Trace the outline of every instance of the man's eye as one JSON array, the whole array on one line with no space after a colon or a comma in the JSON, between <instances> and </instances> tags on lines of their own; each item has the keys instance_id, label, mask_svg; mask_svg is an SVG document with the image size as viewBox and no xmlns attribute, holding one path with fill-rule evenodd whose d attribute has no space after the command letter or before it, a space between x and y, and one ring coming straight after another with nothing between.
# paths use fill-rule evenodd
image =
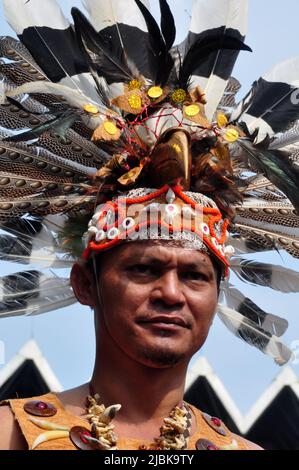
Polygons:
<instances>
[{"instance_id":1,"label":"man's eye","mask_svg":"<svg viewBox=\"0 0 299 470\"><path fill-rule=\"evenodd\" d=\"M155 269L150 266L146 265L135 265L130 268L130 271L137 274L146 275L153 275L155 274L154 270Z\"/></svg>"},{"instance_id":2,"label":"man's eye","mask_svg":"<svg viewBox=\"0 0 299 470\"><path fill-rule=\"evenodd\" d=\"M207 281L208 279L207 275L203 274L205 273L197 272L185 272L187 273L183 273L182 275L184 279L194 281Z\"/></svg>"}]
</instances>

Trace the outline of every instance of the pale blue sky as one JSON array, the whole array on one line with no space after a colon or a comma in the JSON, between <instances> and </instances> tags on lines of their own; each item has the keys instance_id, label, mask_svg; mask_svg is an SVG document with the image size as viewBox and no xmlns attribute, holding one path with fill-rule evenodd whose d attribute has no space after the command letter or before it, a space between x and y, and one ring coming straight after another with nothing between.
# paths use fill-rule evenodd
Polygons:
<instances>
[{"instance_id":1,"label":"pale blue sky","mask_svg":"<svg viewBox=\"0 0 299 470\"><path fill-rule=\"evenodd\" d=\"M57 376L66 389L88 380L92 371L94 354L93 321L91 311L78 305L39 317L6 319L0 320L0 340L5 343L6 363L29 338L34 337L40 346ZM247 92L252 82L276 63L293 56L299 55L298 30L299 5L298 0L286 0L282 2L267 0L249 0L250 4L249 31L246 42L253 48L253 54L245 53L241 54L234 72L243 85L242 94ZM242 411L247 411L280 370L271 359L238 340L216 319L207 342L202 351ZM264 290L246 285L244 292L258 302L265 310L285 316L290 322L289 332L285 336L285 342L289 345L299 339L299 316L298 307L299 295L281 295L268 289ZM186 9L190 9L191 0L168 0L177 18L179 41L183 38L189 19ZM283 265L299 270L299 261L294 260L287 255L283 255ZM9 34L9 29L4 20L1 5L0 10L0 35ZM60 2L66 12L74 5L79 5L80 1L62 0ZM264 255L263 259L278 264L282 261L278 255ZM291 365L299 377L299 365ZM157 0L151 1L156 10Z\"/></svg>"}]
</instances>

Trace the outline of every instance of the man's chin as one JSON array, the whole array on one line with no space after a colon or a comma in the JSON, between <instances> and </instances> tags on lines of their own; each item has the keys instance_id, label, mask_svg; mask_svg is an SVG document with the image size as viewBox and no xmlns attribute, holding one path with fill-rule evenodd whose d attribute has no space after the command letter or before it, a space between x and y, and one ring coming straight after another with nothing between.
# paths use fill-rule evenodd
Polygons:
<instances>
[{"instance_id":1,"label":"man's chin","mask_svg":"<svg viewBox=\"0 0 299 470\"><path fill-rule=\"evenodd\" d=\"M166 368L173 367L177 365L182 363L187 362L187 354L182 352L174 351L173 349L163 348L154 348L146 347L139 353L139 359L146 365L150 367L157 368Z\"/></svg>"}]
</instances>

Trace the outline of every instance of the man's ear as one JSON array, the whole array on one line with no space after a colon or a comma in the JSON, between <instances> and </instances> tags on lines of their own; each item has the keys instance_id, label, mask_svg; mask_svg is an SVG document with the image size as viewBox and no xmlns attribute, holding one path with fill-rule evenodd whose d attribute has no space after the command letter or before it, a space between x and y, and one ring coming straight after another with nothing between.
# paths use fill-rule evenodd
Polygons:
<instances>
[{"instance_id":1,"label":"man's ear","mask_svg":"<svg viewBox=\"0 0 299 470\"><path fill-rule=\"evenodd\" d=\"M90 269L83 265L75 263L72 268L70 278L72 288L77 299L82 305L90 306L91 308L95 308L96 304L94 285L94 280L93 275Z\"/></svg>"}]
</instances>

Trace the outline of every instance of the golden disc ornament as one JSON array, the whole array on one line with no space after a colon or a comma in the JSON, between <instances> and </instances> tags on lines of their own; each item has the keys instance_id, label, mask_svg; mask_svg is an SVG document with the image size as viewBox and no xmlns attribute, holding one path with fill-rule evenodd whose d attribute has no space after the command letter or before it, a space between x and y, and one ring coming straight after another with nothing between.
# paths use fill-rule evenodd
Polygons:
<instances>
[{"instance_id":1,"label":"golden disc ornament","mask_svg":"<svg viewBox=\"0 0 299 470\"><path fill-rule=\"evenodd\" d=\"M149 98L147 97L145 92L142 92L142 90L136 89L129 91L128 86L126 85L124 94L117 97L110 101L112 104L127 113L137 115L141 113L144 105L150 102Z\"/></svg>"},{"instance_id":2,"label":"golden disc ornament","mask_svg":"<svg viewBox=\"0 0 299 470\"><path fill-rule=\"evenodd\" d=\"M200 106L196 104L192 104L190 105L185 107L185 112L186 116L191 117L193 117L199 114L200 112Z\"/></svg>"},{"instance_id":3,"label":"golden disc ornament","mask_svg":"<svg viewBox=\"0 0 299 470\"><path fill-rule=\"evenodd\" d=\"M111 121L105 121L103 125L104 125L105 130L109 135L114 136L118 131L118 129L116 125Z\"/></svg>"},{"instance_id":4,"label":"golden disc ornament","mask_svg":"<svg viewBox=\"0 0 299 470\"><path fill-rule=\"evenodd\" d=\"M183 111L184 118L195 123L199 126L206 129L210 129L212 128L212 124L207 118L205 114L205 108L203 104L195 103L184 106Z\"/></svg>"},{"instance_id":5,"label":"golden disc ornament","mask_svg":"<svg viewBox=\"0 0 299 470\"><path fill-rule=\"evenodd\" d=\"M160 98L163 94L163 89L161 87L157 86L154 86L150 88L147 93L150 98L154 100Z\"/></svg>"},{"instance_id":6,"label":"golden disc ornament","mask_svg":"<svg viewBox=\"0 0 299 470\"><path fill-rule=\"evenodd\" d=\"M99 113L99 109L94 105L87 103L89 104L84 105L84 111L90 114L94 114L94 115Z\"/></svg>"},{"instance_id":7,"label":"golden disc ornament","mask_svg":"<svg viewBox=\"0 0 299 470\"><path fill-rule=\"evenodd\" d=\"M128 99L128 102L130 106L133 110L139 110L142 106L142 100L140 96L136 94L132 94Z\"/></svg>"},{"instance_id":8,"label":"golden disc ornament","mask_svg":"<svg viewBox=\"0 0 299 470\"><path fill-rule=\"evenodd\" d=\"M116 126L114 122L107 120L106 120L95 130L92 137L92 141L107 141L118 140L120 137L121 133L120 129Z\"/></svg>"},{"instance_id":9,"label":"golden disc ornament","mask_svg":"<svg viewBox=\"0 0 299 470\"><path fill-rule=\"evenodd\" d=\"M224 134L224 138L227 142L231 143L236 142L239 138L239 133L236 129L232 128L228 129L227 129Z\"/></svg>"},{"instance_id":10,"label":"golden disc ornament","mask_svg":"<svg viewBox=\"0 0 299 470\"><path fill-rule=\"evenodd\" d=\"M228 120L227 118L224 114L220 113L217 118L217 124L219 128L222 128L227 126L228 124Z\"/></svg>"}]
</instances>

